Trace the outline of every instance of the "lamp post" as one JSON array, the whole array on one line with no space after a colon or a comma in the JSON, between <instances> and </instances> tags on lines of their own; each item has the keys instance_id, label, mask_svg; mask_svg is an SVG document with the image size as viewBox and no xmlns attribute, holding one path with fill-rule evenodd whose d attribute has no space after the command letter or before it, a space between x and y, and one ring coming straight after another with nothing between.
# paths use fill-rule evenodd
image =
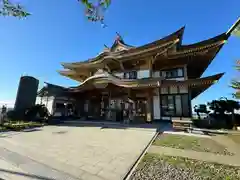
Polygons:
<instances>
[{"instance_id":1,"label":"lamp post","mask_svg":"<svg viewBox=\"0 0 240 180\"><path fill-rule=\"evenodd\" d=\"M64 103L64 116L66 116L67 112L67 103Z\"/></svg>"}]
</instances>

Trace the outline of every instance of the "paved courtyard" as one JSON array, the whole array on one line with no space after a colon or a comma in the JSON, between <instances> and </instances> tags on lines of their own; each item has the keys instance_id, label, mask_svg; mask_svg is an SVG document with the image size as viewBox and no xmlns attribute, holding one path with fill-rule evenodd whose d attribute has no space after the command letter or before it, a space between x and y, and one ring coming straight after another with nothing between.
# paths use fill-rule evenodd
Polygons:
<instances>
[{"instance_id":1,"label":"paved courtyard","mask_svg":"<svg viewBox=\"0 0 240 180\"><path fill-rule=\"evenodd\" d=\"M128 171L152 138L156 134L156 129L152 128L128 128L126 129L117 127L115 128L107 128L84 126L86 127L53 126L47 126L37 131L27 132L22 132L2 133L0 136L0 178L13 179L17 179L11 177L10 174L18 177L42 179L61 179L104 180L114 180L123 179ZM1 177L1 173L6 175Z\"/></svg>"}]
</instances>

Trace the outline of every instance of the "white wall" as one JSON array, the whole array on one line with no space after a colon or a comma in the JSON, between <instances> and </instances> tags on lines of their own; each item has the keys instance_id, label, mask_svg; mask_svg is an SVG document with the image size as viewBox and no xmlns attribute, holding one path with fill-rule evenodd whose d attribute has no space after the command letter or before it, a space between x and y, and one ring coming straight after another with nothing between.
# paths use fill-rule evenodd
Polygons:
<instances>
[{"instance_id":1,"label":"white wall","mask_svg":"<svg viewBox=\"0 0 240 180\"><path fill-rule=\"evenodd\" d=\"M180 77L176 78L172 78L169 80L173 80L182 81L186 79L183 77Z\"/></svg>"},{"instance_id":2,"label":"white wall","mask_svg":"<svg viewBox=\"0 0 240 180\"><path fill-rule=\"evenodd\" d=\"M44 97L40 98L42 97L37 97L36 102L36 104L41 104L45 105L50 113L51 115L53 111L54 99L56 99L52 96L50 97Z\"/></svg>"},{"instance_id":3,"label":"white wall","mask_svg":"<svg viewBox=\"0 0 240 180\"><path fill-rule=\"evenodd\" d=\"M125 73L114 73L115 76L119 76L117 77L123 78L124 74Z\"/></svg>"},{"instance_id":4,"label":"white wall","mask_svg":"<svg viewBox=\"0 0 240 180\"><path fill-rule=\"evenodd\" d=\"M155 92L153 98L153 119L161 119L161 113L160 102L159 89L157 88L156 87ZM152 76L156 78L156 77L160 77L160 71L156 71L154 72L153 72Z\"/></svg>"},{"instance_id":5,"label":"white wall","mask_svg":"<svg viewBox=\"0 0 240 180\"><path fill-rule=\"evenodd\" d=\"M180 93L188 93L188 86L179 86L179 89Z\"/></svg>"},{"instance_id":6,"label":"white wall","mask_svg":"<svg viewBox=\"0 0 240 180\"><path fill-rule=\"evenodd\" d=\"M160 102L160 96L153 96L153 119L161 119L161 115Z\"/></svg>"}]
</instances>

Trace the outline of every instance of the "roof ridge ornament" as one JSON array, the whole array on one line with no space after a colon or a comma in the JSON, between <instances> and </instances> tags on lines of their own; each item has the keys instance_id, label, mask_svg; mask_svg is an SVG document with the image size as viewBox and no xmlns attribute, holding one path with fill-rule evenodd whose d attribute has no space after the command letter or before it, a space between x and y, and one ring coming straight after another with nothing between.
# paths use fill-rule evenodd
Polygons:
<instances>
[{"instance_id":1,"label":"roof ridge ornament","mask_svg":"<svg viewBox=\"0 0 240 180\"><path fill-rule=\"evenodd\" d=\"M116 36L117 34L115 41L123 41L123 39L121 35L117 32L116 31Z\"/></svg>"}]
</instances>

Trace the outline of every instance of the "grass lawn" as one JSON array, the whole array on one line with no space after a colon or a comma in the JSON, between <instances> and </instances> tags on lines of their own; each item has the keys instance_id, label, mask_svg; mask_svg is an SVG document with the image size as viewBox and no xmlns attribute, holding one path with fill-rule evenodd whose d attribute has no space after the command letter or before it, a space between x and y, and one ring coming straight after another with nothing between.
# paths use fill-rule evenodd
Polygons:
<instances>
[{"instance_id":1,"label":"grass lawn","mask_svg":"<svg viewBox=\"0 0 240 180\"><path fill-rule=\"evenodd\" d=\"M226 147L225 147L220 144L209 138L204 138L189 136L182 135L164 134L160 134L153 143L153 145L169 147L180 149L192 150L197 151L204 152L208 152L226 155L233 155L233 153L227 151Z\"/></svg>"},{"instance_id":2,"label":"grass lawn","mask_svg":"<svg viewBox=\"0 0 240 180\"><path fill-rule=\"evenodd\" d=\"M238 134L228 134L227 136L231 139L236 143L240 145L240 133Z\"/></svg>"},{"instance_id":3,"label":"grass lawn","mask_svg":"<svg viewBox=\"0 0 240 180\"><path fill-rule=\"evenodd\" d=\"M151 154L146 154L131 177L131 180L150 179L148 180L159 179L170 179L172 180L183 179L189 180L198 179L225 180L240 180L240 167L235 167L207 162L178 157L167 156L155 154L149 153Z\"/></svg>"}]
</instances>

